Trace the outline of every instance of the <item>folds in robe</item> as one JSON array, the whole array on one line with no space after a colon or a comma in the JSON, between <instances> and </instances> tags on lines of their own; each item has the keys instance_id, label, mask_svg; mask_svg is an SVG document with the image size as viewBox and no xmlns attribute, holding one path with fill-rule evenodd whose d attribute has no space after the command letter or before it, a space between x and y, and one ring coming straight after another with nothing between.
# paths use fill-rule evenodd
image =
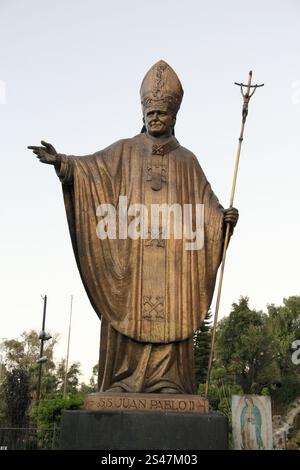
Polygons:
<instances>
[{"instance_id":1,"label":"folds in robe","mask_svg":"<svg viewBox=\"0 0 300 470\"><path fill-rule=\"evenodd\" d=\"M217 272L220 263L223 240L223 208L214 194L195 156L172 138L170 150L163 158L164 171L160 191L154 191L149 180L149 168L154 141L143 133L133 138L119 141L99 152L84 157L62 156L60 167L56 169L63 186L66 211L74 251L79 270L90 301L99 317L103 316L118 332L136 341L150 343L169 343L190 338L201 323L209 308L213 294ZM201 250L186 250L186 240L170 238L158 244L144 239L99 239L96 231L99 220L96 209L102 204L111 204L118 210L119 196L126 196L128 205L143 204L147 207L154 203L181 204L204 204L204 244Z\"/></svg>"}]
</instances>

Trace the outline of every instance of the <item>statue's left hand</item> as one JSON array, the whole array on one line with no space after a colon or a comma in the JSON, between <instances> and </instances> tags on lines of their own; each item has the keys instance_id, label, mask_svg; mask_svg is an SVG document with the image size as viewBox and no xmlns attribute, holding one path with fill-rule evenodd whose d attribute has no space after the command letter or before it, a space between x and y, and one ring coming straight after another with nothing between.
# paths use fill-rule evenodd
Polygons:
<instances>
[{"instance_id":1,"label":"statue's left hand","mask_svg":"<svg viewBox=\"0 0 300 470\"><path fill-rule=\"evenodd\" d=\"M231 227L232 231L236 225L238 221L239 215L239 213L237 209L232 207L233 208L231 208L224 210L224 224L225 224L229 223Z\"/></svg>"}]
</instances>

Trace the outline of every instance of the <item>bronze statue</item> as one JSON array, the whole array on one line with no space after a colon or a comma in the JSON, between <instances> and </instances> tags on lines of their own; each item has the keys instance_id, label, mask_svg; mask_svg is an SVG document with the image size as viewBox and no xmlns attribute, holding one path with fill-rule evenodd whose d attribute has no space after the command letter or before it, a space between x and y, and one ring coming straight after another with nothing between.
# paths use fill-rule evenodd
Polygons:
<instances>
[{"instance_id":1,"label":"bronze statue","mask_svg":"<svg viewBox=\"0 0 300 470\"><path fill-rule=\"evenodd\" d=\"M92 305L101 320L101 334L100 355L101 391L112 392L196 394L194 373L193 336L208 311L213 294L217 272L221 259L225 223L230 223L231 233L238 220L238 211L233 208L224 210L211 188L194 154L180 145L174 134L176 118L183 95L183 90L177 75L165 61L159 61L146 74L140 89L144 125L141 133L132 138L121 140L94 154L80 157L58 154L51 144L41 141L42 147L30 146L41 162L54 165L63 187L64 200L74 252L83 283ZM204 205L204 220L203 225L204 243L201 249L186 249L184 238L175 237L173 228L167 237L160 223L156 234L150 229L147 237L128 237L126 233L99 234L99 216L105 214L97 209L104 203L118 209L125 196L129 206L142 205L149 211L153 205ZM118 211L118 223L121 216Z\"/></svg>"}]
</instances>

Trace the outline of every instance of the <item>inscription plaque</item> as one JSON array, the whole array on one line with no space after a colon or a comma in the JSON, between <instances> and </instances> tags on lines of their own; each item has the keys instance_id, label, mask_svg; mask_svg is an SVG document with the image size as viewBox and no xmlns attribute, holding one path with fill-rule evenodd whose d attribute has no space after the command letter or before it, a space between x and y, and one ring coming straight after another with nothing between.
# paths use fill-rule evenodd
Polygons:
<instances>
[{"instance_id":1,"label":"inscription plaque","mask_svg":"<svg viewBox=\"0 0 300 470\"><path fill-rule=\"evenodd\" d=\"M118 410L127 411L160 411L164 412L168 411L177 412L189 412L208 413L208 401L196 395L162 394L108 393L95 393L87 396L85 403L85 410L114 411Z\"/></svg>"}]
</instances>

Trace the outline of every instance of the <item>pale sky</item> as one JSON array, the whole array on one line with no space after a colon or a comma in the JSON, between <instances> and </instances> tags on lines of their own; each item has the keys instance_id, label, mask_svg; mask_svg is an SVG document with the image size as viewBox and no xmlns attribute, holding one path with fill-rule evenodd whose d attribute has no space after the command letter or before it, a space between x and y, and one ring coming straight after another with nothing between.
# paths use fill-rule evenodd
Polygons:
<instances>
[{"instance_id":1,"label":"pale sky","mask_svg":"<svg viewBox=\"0 0 300 470\"><path fill-rule=\"evenodd\" d=\"M26 147L39 144L41 139L50 141L59 152L79 155L93 153L119 139L136 135L141 129L141 113L138 88L146 72L158 59L164 59L174 68L181 80L185 93L177 120L176 135L180 143L195 153L222 204L228 207L241 114L241 94L234 81L246 81L249 69L253 69L253 82L265 83L251 101L241 159L235 203L240 211L240 220L229 248L221 304L221 317L229 313L231 304L242 295L249 295L252 308L265 309L267 303L281 304L283 297L300 294L299 214L300 178L300 2L296 0L253 0L248 4L235 0L151 0L112 0L108 2L100 0L0 0L0 52L1 252L0 339L18 337L23 330L42 329L42 294L48 294L47 329L62 336L56 351L57 358L64 356L66 350L70 294L74 295L73 320L69 360L82 362L83 379L88 379L98 358L99 323L82 286L71 247L60 184L52 168L39 163Z\"/></svg>"}]
</instances>

